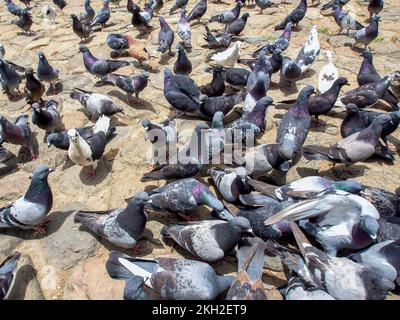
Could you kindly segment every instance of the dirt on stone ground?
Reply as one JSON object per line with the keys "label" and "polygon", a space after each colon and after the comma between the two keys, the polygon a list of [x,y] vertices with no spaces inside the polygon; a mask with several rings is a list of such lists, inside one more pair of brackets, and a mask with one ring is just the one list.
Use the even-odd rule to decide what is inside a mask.
{"label": "dirt on stone ground", "polygon": [[[74,210],[103,210],[125,206],[124,199],[136,192],[163,185],[165,181],[141,183],[140,176],[150,168],[146,158],[151,146],[144,139],[145,131],[140,122],[144,117],[160,123],[173,113],[163,95],[163,68],[171,68],[177,56],[161,59],[157,50],[158,18],[154,17],[150,24],[155,28],[144,42],[154,58],[149,62],[152,68],[149,85],[141,94],[144,104],[126,104],[124,93],[115,87],[94,87],[96,80],[84,68],[82,55],[78,53],[79,39],[72,31],[70,13],[79,14],[83,9],[83,0],[69,0],[62,13],[57,7],[56,25],[50,28],[42,22],[43,7],[53,2],[35,0],[32,8],[34,36],[20,34],[20,29],[10,23],[12,17],[1,2],[0,39],[6,50],[5,58],[25,67],[37,68],[37,52],[44,52],[50,64],[59,70],[63,91],[55,96],[46,96],[62,103],[62,121],[67,128],[91,125],[78,102],[68,97],[72,87],[78,87],[106,94],[123,107],[125,114],[112,117],[112,125],[117,125],[116,136],[106,147],[105,155],[99,163],[97,178],[89,180],[80,166],[72,165],[64,151],[48,147],[44,142],[44,131],[31,124],[39,149],[39,158],[31,162],[20,161],[27,155],[20,154],[17,161],[0,165],[0,206],[6,205],[24,194],[30,182],[29,178],[37,164],[47,164],[57,169],[48,179],[55,199],[46,236],[33,236],[31,231],[1,230],[0,239],[0,261],[16,249],[23,254],[17,273],[17,283],[9,299],[122,299],[124,282],[111,279],[104,268],[110,250],[119,250],[73,222]],[[300,30],[293,32],[290,46],[285,53],[294,59],[306,41],[312,26],[318,25],[321,50],[331,50],[340,75],[348,78],[351,85],[347,90],[357,87],[356,77],[362,60],[359,51],[351,49],[352,40],[344,35],[337,36],[338,28],[331,16],[322,16],[318,7],[309,7],[306,17],[300,24]],[[383,75],[399,69],[400,53],[400,3],[396,0],[386,0],[380,25],[380,36],[370,45],[377,70]],[[398,187],[400,162],[397,154],[393,165],[376,159],[356,164],[356,176],[348,176],[339,165],[337,172],[341,178],[353,178],[361,183],[393,191]],[[241,11],[251,13],[243,34],[247,39],[272,40],[282,33],[272,28],[297,5],[298,0],[289,0],[290,4],[281,4],[276,8],[265,9],[262,15],[256,7],[244,7]],[[161,256],[190,257],[181,250],[163,242],[159,229],[168,222],[180,221],[178,217],[164,216],[150,212],[144,239],[140,241],[143,251],[140,255],[148,258]],[[111,14],[110,25],[93,36],[86,44],[97,58],[109,58],[110,50],[106,44],[106,36],[112,32],[128,33],[136,37],[139,33],[129,25],[131,16],[126,10],[126,1],[122,1],[119,9],[110,2]],[[345,114],[342,108],[336,108],[327,115],[319,117],[327,124],[322,127],[312,126],[306,144],[331,145],[340,139],[340,124]],[[192,25],[193,49],[188,55],[193,65],[191,76],[199,85],[208,83],[213,75],[204,72],[205,58],[211,51],[203,47],[204,24]],[[269,299],[283,299],[276,288],[285,284],[287,276],[277,258],[266,257],[263,281]],[[275,102],[296,97],[299,89],[308,84],[317,85],[319,71],[325,62],[323,54],[297,85],[297,90],[273,84],[268,92]],[[302,160],[285,175],[288,182],[305,176],[317,174],[337,179],[329,169],[329,163]],[[4,94],[0,94],[0,113],[10,119],[32,112],[24,99],[11,103]],[[276,135],[276,129],[284,110],[269,108],[267,116],[267,129],[258,143],[274,142]],[[187,142],[195,125],[203,121],[191,119],[176,119],[181,144]],[[350,1],[345,7],[363,24],[368,17],[367,1]],[[215,266],[219,274],[235,274],[237,265],[234,256],[229,256]],[[160,13],[175,31],[179,18],[179,13],[169,16],[173,1],[164,2],[164,6]],[[208,0],[208,10],[202,20],[206,22],[211,15],[234,5],[234,0],[226,4],[215,4]],[[242,57],[248,56],[258,44],[244,42],[241,49]],[[117,72],[124,74],[137,74],[144,71],[129,65]],[[400,134],[397,130],[389,140],[391,149],[397,149]],[[201,207],[194,217],[204,219],[210,215],[207,209]],[[6,144],[7,149],[18,155],[20,147]],[[270,182],[285,183],[285,178],[272,176]],[[93,0],[92,5],[97,11],[102,7],[102,1]],[[374,108],[390,111],[388,106],[379,103]],[[221,24],[208,24],[211,29],[222,29]],[[273,83],[279,83],[279,73],[272,76]],[[197,1],[190,0],[188,6],[189,11]],[[144,0],[137,2],[143,8]],[[174,47],[179,39],[176,33]]]}

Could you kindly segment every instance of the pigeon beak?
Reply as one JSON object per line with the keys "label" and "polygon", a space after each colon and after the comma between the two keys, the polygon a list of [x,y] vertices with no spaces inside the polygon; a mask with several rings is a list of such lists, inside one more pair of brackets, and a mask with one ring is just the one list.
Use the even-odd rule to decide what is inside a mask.
{"label": "pigeon beak", "polygon": [[244,234],[249,235],[247,236],[255,237],[255,235],[252,229],[251,228],[246,230],[245,230]]}
{"label": "pigeon beak", "polygon": [[49,149],[51,148],[51,143],[47,143],[48,150]]}

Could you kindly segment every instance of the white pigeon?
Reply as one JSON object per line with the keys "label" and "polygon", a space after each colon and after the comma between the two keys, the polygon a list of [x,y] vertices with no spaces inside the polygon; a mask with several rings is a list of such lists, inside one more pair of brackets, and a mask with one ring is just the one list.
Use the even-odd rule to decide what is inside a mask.
{"label": "white pigeon", "polygon": [[84,140],[75,129],[70,129],[67,133],[69,137],[70,143],[68,151],[68,156],[71,161],[76,164],[85,167],[92,166],[92,170],[89,176],[94,177],[96,173],[97,162],[103,155],[106,143],[106,134],[109,128],[110,118],[103,115],[98,120],[95,125],[93,130],[94,134],[90,137]]}
{"label": "white pigeon", "polygon": [[214,61],[220,65],[227,67],[233,67],[240,56],[240,51],[241,41],[237,41],[229,48],[222,52],[218,53],[215,54],[211,56],[210,60]]}
{"label": "white pigeon", "polygon": [[49,6],[45,6],[42,8],[43,18],[48,20],[53,24],[55,23],[55,19],[57,15],[56,11],[54,9],[51,5],[47,5]]}
{"label": "white pigeon", "polygon": [[190,48],[192,47],[191,43],[192,33],[190,26],[187,20],[186,14],[186,10],[182,10],[181,17],[177,26],[177,32],[179,36],[183,41],[186,48]]}
{"label": "white pigeon", "polygon": [[318,38],[317,26],[313,26],[310,32],[310,34],[307,42],[301,50],[298,55],[296,61],[299,66],[300,66],[302,73],[309,69],[313,63],[317,60],[320,54],[320,46]]}
{"label": "white pigeon", "polygon": [[338,78],[339,74],[337,69],[333,63],[332,56],[332,52],[328,50],[323,53],[326,57],[326,62],[325,64],[320,71],[319,76],[318,88],[321,94],[325,92],[330,89],[332,85]]}

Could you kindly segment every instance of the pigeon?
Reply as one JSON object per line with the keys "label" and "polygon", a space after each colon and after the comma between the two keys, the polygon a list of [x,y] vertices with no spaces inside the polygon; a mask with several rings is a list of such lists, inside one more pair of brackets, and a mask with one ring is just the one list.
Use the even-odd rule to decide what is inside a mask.
{"label": "pigeon", "polygon": [[33,23],[32,17],[30,13],[29,13],[27,9],[23,9],[20,14],[19,19],[10,21],[14,25],[15,25],[21,29],[27,34],[32,34],[31,27]]}
{"label": "pigeon", "polygon": [[108,97],[102,94],[84,90],[78,88],[74,88],[70,94],[70,98],[78,100],[83,107],[85,112],[90,120],[97,120],[103,115],[107,116],[111,116],[117,113],[124,113],[122,107],[117,105]]}
{"label": "pigeon", "polygon": [[134,27],[139,31],[139,36],[140,36],[153,29],[148,23],[146,19],[142,14],[141,16],[141,11],[139,7],[135,4],[133,4],[132,11],[131,10],[132,15],[131,22]]}
{"label": "pigeon", "polygon": [[15,96],[15,91],[19,92],[19,86],[22,80],[19,74],[6,62],[2,59],[0,59],[0,81],[2,88],[5,93],[11,97]]}
{"label": "pigeon", "polygon": [[207,97],[215,97],[220,96],[224,93],[225,89],[225,84],[222,75],[223,70],[224,72],[224,67],[217,66],[212,69],[213,76],[212,81],[208,84],[205,85],[200,88],[201,93],[207,95]]}
{"label": "pigeon", "polygon": [[216,220],[209,220],[195,221],[187,223],[180,223],[168,225],[161,230],[161,234],[165,237],[172,238],[178,244],[197,258],[206,262],[215,262],[222,259],[227,253],[231,252],[241,239],[243,235],[253,235],[250,224],[246,218],[240,217],[235,217],[228,221]]}
{"label": "pigeon", "polygon": [[[49,149],[53,144],[56,148],[63,150],[66,150],[66,152],[69,148],[70,143],[68,134],[68,130],[65,130],[61,132],[50,133],[46,138],[46,142]],[[75,128],[75,129],[81,137],[85,140],[89,138],[94,135],[93,127],[85,127],[81,128]],[[110,127],[106,134],[106,139],[109,139],[113,136],[116,129],[115,127]]]}
{"label": "pigeon", "polygon": [[152,7],[150,3],[145,3],[143,11],[140,11],[140,15],[149,23],[153,16],[153,11]]}
{"label": "pigeon", "polygon": [[43,101],[42,97],[45,92],[45,87],[42,82],[35,77],[33,73],[34,73],[33,69],[31,68],[26,68],[25,71],[25,75],[26,81],[24,90],[27,97],[27,100],[31,103],[37,102],[41,102]]}
{"label": "pigeon", "polygon": [[375,16],[371,17],[371,21],[369,25],[364,28],[360,29],[354,33],[350,34],[349,34],[355,41],[352,47],[354,48],[356,45],[360,43],[364,45],[364,50],[366,50],[368,45],[378,36],[379,32],[379,21],[381,20],[380,16]]}
{"label": "pigeon", "polygon": [[56,90],[56,82],[58,81],[60,72],[49,64],[43,52],[38,52],[39,61],[37,69],[38,80],[45,82],[50,83],[50,89],[55,92]]}
{"label": "pigeon", "polygon": [[240,14],[241,8],[243,5],[243,3],[239,1],[240,2],[237,2],[234,8],[230,10],[223,11],[217,14],[212,16],[209,20],[209,22],[216,22],[227,25],[238,19],[238,18]]}
{"label": "pigeon", "polygon": [[312,64],[313,64],[318,60],[320,53],[320,45],[318,39],[318,35],[317,26],[313,26],[311,29],[310,35],[305,45],[301,50],[298,55],[296,59],[296,63],[301,67],[301,71],[304,72],[310,68]]}
{"label": "pigeon", "polygon": [[368,9],[370,16],[370,20],[374,15],[378,15],[382,10],[384,6],[384,0],[372,0],[370,1],[369,2]]}
{"label": "pigeon", "polygon": [[247,182],[246,170],[242,167],[237,167],[234,171],[229,173],[224,170],[213,168],[209,169],[209,173],[212,179],[223,199],[229,202],[234,202],[238,200],[241,194],[247,194],[251,192],[251,190]]}
{"label": "pigeon", "polygon": [[290,43],[292,27],[292,23],[288,22],[285,27],[283,32],[280,37],[273,42],[267,43],[266,45],[262,45],[260,48],[253,52],[252,57],[258,57],[259,52],[261,51],[265,51],[270,54],[274,53],[275,49],[280,49],[282,54],[288,47]]}
{"label": "pigeon", "polygon": [[225,115],[231,111],[234,106],[244,101],[245,97],[245,93],[241,92],[235,94],[225,95],[214,97],[207,97],[203,100],[199,110],[203,116],[204,116],[208,119],[212,119],[216,112],[221,112]]}
{"label": "pigeon", "polygon": [[233,45],[224,51],[217,53],[213,54],[210,56],[210,60],[219,65],[226,67],[234,67],[234,66],[240,55],[240,53],[241,41],[236,41]]}
{"label": "pigeon", "polygon": [[252,148],[247,148],[244,158],[246,171],[248,175],[259,176],[263,176],[271,170],[276,169],[282,172],[286,172],[289,170],[290,166],[287,160],[280,152],[280,146],[277,144],[262,144]]}
{"label": "pigeon", "polygon": [[191,44],[192,32],[186,16],[186,10],[182,8],[181,15],[177,28],[177,30],[178,36],[182,39],[183,43],[186,48],[191,48],[192,46]]}
{"label": "pigeon", "polygon": [[53,0],[53,2],[60,10],[64,10],[63,9],[67,4],[68,3],[64,0]]}
{"label": "pigeon", "polygon": [[296,276],[292,276],[289,280],[284,294],[286,300],[337,300],[323,290],[321,290],[309,285],[306,285],[300,278]]}
{"label": "pigeon", "polygon": [[[387,122],[383,124],[382,130],[381,137],[387,147],[389,145],[388,144],[387,140],[389,135],[395,131],[398,127],[400,123],[400,111],[394,111],[396,112],[392,112],[388,113],[391,119]],[[385,115],[387,113],[383,113],[371,111],[361,111],[361,115],[363,118],[365,125],[368,126],[378,117],[382,115]]]}
{"label": "pigeon", "polygon": [[85,0],[84,5],[85,10],[80,14],[79,19],[81,22],[87,25],[91,23],[95,16],[96,15],[94,10],[91,6],[90,4],[91,0]]}
{"label": "pigeon", "polygon": [[198,110],[201,103],[199,99],[201,93],[195,82],[189,77],[181,74],[175,75],[168,69],[166,67],[164,70],[164,96],[171,106],[177,110],[181,112],[188,112]]}
{"label": "pigeon", "polygon": [[143,127],[147,130],[145,140],[150,142],[152,145],[152,152],[151,163],[153,167],[166,163],[169,158],[169,149],[177,142],[176,121],[167,119],[167,120],[159,124],[152,123],[149,119],[143,119],[142,122]]}
{"label": "pigeon", "polygon": [[55,25],[55,19],[57,16],[57,14],[54,8],[50,5],[46,6],[48,7],[43,7],[43,9],[42,10],[44,19],[47,19],[50,23],[51,24]]}
{"label": "pigeon", "polygon": [[374,120],[367,128],[359,132],[357,132],[349,136],[330,147],[314,146],[305,146],[303,149],[303,155],[308,160],[324,160],[331,161],[335,164],[337,162],[345,163],[347,170],[350,171],[348,165],[369,159],[374,154],[379,143],[379,138],[381,134],[383,124],[390,120],[390,115],[381,115]]}
{"label": "pigeon", "polygon": [[122,248],[133,248],[138,249],[137,241],[139,240],[144,230],[147,221],[147,217],[144,211],[145,204],[149,199],[147,192],[139,192],[134,194],[131,198],[127,199],[127,207],[102,211],[85,211],[81,210],[77,211],[74,217],[74,222],[83,224],[91,231],[115,245]]}
{"label": "pigeon", "polygon": [[116,51],[121,51],[126,50],[129,48],[128,41],[124,36],[124,35],[116,33],[110,33],[107,37],[106,44],[112,49]]}
{"label": "pigeon", "polygon": [[296,102],[287,112],[282,118],[279,124],[277,133],[276,142],[279,146],[280,154],[288,160],[294,160],[301,152],[302,147],[307,137],[311,122],[311,118],[308,109],[308,101],[310,97],[314,92],[314,88],[311,86],[305,86],[300,92]]}
{"label": "pigeon", "polygon": [[32,116],[32,123],[39,127],[39,128],[44,130],[48,132],[52,132],[58,127],[60,126],[61,122],[60,113],[58,110],[58,104],[55,100],[51,100],[42,105],[36,102],[32,104],[33,113]]}
{"label": "pigeon", "polygon": [[250,80],[253,73],[251,73],[248,79],[248,82],[247,89],[251,88],[246,95],[245,101],[243,109],[243,115],[246,115],[250,113],[255,107],[258,101],[262,98],[266,96],[266,85],[268,88],[269,84],[269,76],[268,76],[263,72],[261,71],[256,73],[256,81],[253,85],[249,85]]}
{"label": "pigeon", "polygon": [[281,70],[282,65],[283,61],[282,50],[280,49],[275,49],[275,50],[271,56],[271,57],[268,58],[268,63],[270,66],[269,75],[271,79],[272,74],[276,73]]}
{"label": "pigeon", "polygon": [[230,24],[227,27],[225,31],[228,34],[238,36],[244,29],[246,25],[248,17],[250,16],[249,13],[246,12],[238,19],[234,21]]}
{"label": "pigeon", "polygon": [[340,29],[338,33],[339,34],[341,34],[343,30],[345,30],[347,35],[349,35],[349,30],[360,30],[364,28],[364,26],[360,23],[355,20],[348,12],[342,10],[340,6],[334,5],[333,8],[333,14],[336,24],[338,25]]}
{"label": "pigeon", "polygon": [[[179,151],[177,159],[173,159],[181,164],[196,164],[194,165],[203,164],[206,162],[208,156],[207,147],[207,139],[206,135],[208,130],[210,129],[208,125],[204,123],[201,123],[195,126],[190,139],[187,145],[181,148]],[[221,119],[222,122],[222,116]]]}
{"label": "pigeon", "polygon": [[267,300],[267,298],[262,281],[264,262],[264,252],[266,247],[264,242],[259,238],[244,238],[239,243],[239,248],[237,253],[238,261],[238,273],[227,294],[226,300]]}
{"label": "pigeon", "polygon": [[35,160],[37,157],[35,154],[33,146],[31,140],[31,130],[29,126],[29,115],[22,115],[16,118],[14,125],[3,116],[0,116],[0,123],[1,141],[9,143],[16,145],[21,145],[26,147],[30,151],[31,160]]}
{"label": "pigeon", "polygon": [[242,68],[227,68],[227,67],[223,69],[222,75],[225,82],[234,87],[242,87],[247,85],[249,74],[250,76],[250,71],[246,69]]}
{"label": "pigeon", "polygon": [[329,9],[329,8],[333,8],[334,5],[336,5],[340,7],[341,8],[351,0],[331,0],[322,5],[321,10],[321,11],[325,11]]}
{"label": "pigeon", "polygon": [[371,106],[380,100],[385,92],[387,91],[392,81],[397,77],[398,77],[398,73],[393,73],[386,76],[377,82],[369,83],[363,85],[346,93],[339,98],[342,103],[346,105],[350,103],[353,103],[358,106],[356,107],[363,108]]}
{"label": "pigeon", "polygon": [[349,136],[366,128],[367,128],[367,126],[364,121],[364,119],[361,115],[360,109],[354,104],[350,103],[346,106],[346,115],[342,121],[340,131],[342,138],[345,138]]}
{"label": "pigeon", "polygon": [[203,17],[207,10],[207,0],[199,0],[199,1],[192,9],[189,13],[187,17],[187,22],[190,22],[196,20],[200,23],[202,17]]}
{"label": "pigeon", "polygon": [[299,225],[308,233],[313,236],[327,254],[331,256],[337,256],[338,251],[345,249],[359,250],[368,246],[376,239],[379,227],[378,220],[379,214],[375,207],[363,198],[341,191],[335,192],[326,192],[319,196],[299,202],[287,207],[266,220],[264,224],[269,225],[274,224],[282,220],[299,221]]}
{"label": "pigeon", "polygon": [[307,0],[300,0],[300,2],[296,8],[279,24],[275,26],[274,30],[282,30],[287,26],[288,22],[291,22],[294,26],[298,27],[298,25],[303,18],[305,17],[307,10]]}
{"label": "pigeon", "polygon": [[174,13],[177,10],[181,8],[182,9],[184,9],[186,6],[188,2],[188,0],[175,0],[175,2],[173,6],[170,10],[169,13],[170,15]]}
{"label": "pigeon", "polygon": [[347,257],[358,263],[373,270],[394,282],[399,286],[400,280],[400,263],[398,259],[398,255],[400,247],[399,244],[400,240],[386,240],[373,245],[366,249],[350,255]]}
{"label": "pigeon", "polygon": [[257,137],[261,132],[264,132],[265,128],[265,123],[266,113],[269,106],[273,104],[273,99],[268,96],[264,96],[257,101],[253,109],[248,112],[244,113],[241,118],[235,121],[229,126],[228,130],[231,130],[234,136],[234,141],[244,141],[246,138],[249,139]]}
{"label": "pigeon", "polygon": [[177,46],[176,46],[178,54],[177,59],[174,64],[173,70],[175,74],[179,74],[188,75],[192,72],[192,64],[188,57],[187,56],[186,52],[182,45],[179,42]]}
{"label": "pigeon", "polygon": [[149,0],[149,4],[150,4],[152,9],[157,13],[162,9],[163,5],[164,5],[163,0]]}
{"label": "pigeon", "polygon": [[228,289],[234,280],[233,276],[219,276],[211,266],[204,262],[186,259],[165,258],[145,259],[134,258],[118,252],[111,252],[108,260],[106,266],[107,271],[112,278],[128,280],[134,276],[143,278],[145,284],[159,294],[163,299],[174,300],[212,300]]}
{"label": "pigeon", "polygon": [[323,53],[326,57],[326,62],[319,72],[318,87],[319,92],[322,94],[329,90],[332,86],[339,76],[339,75],[338,71],[333,62],[332,55],[332,51],[328,50]]}
{"label": "pigeon", "polygon": [[278,6],[271,0],[255,0],[255,2],[256,6],[260,8],[260,12],[258,13],[262,14],[264,9],[271,8],[269,7]]}
{"label": "pigeon", "polygon": [[22,1],[23,5],[24,3],[26,7],[29,8],[30,4],[30,2],[33,0],[20,0],[21,3]]}
{"label": "pigeon", "polygon": [[190,219],[195,209],[201,205],[205,205],[213,209],[218,213],[222,212],[224,210],[224,206],[222,202],[216,198],[206,186],[200,182],[192,178],[186,178],[167,184],[166,185],[155,189],[149,192],[150,198],[150,207],[156,210],[165,210],[169,212],[176,213],[186,219]]}
{"label": "pigeon", "polygon": [[78,17],[74,14],[71,14],[72,22],[72,26],[74,33],[81,39],[81,43],[83,39],[88,39],[90,36],[92,31],[90,27],[79,21]]}
{"label": "pigeon", "polygon": [[148,72],[144,72],[140,74],[130,76],[111,74],[109,74],[102,78],[102,82],[110,83],[115,86],[126,92],[126,98],[128,104],[132,99],[132,94],[136,94],[135,95],[137,102],[139,102],[139,93],[143,91],[147,86],[147,85],[150,80],[149,78],[150,76]]}
{"label": "pigeon", "polygon": [[143,42],[140,41],[134,38],[127,34],[125,34],[124,37],[127,41],[128,45],[128,54],[132,57],[138,60],[139,63],[141,64],[148,59],[150,59],[150,55]]}
{"label": "pigeon", "polygon": [[289,84],[293,84],[299,80],[300,80],[302,75],[302,71],[301,67],[297,63],[286,56],[283,57],[280,73],[281,79],[282,80],[288,82]]}
{"label": "pigeon", "polygon": [[[364,58],[362,63],[357,77],[357,81],[360,86],[370,83],[377,82],[382,80],[382,78],[376,70],[373,64],[373,57],[371,52],[365,49],[361,54]],[[389,87],[383,94],[381,98],[383,100],[390,104],[394,110],[398,110],[400,106],[399,101]]]}
{"label": "pigeon", "polygon": [[7,228],[33,229],[37,232],[44,234],[45,232],[45,226],[49,221],[46,217],[52,208],[53,200],[52,192],[48,182],[48,175],[55,170],[43,165],[38,165],[33,173],[29,187],[24,196],[23,196],[7,206],[0,209],[0,229]]}
{"label": "pigeon", "polygon": [[100,160],[103,155],[105,149],[106,141],[106,134],[109,128],[110,118],[103,115],[98,119],[93,130],[94,134],[86,139],[82,138],[76,129],[69,129],[67,133],[69,137],[70,143],[68,151],[68,156],[71,161],[76,164],[80,166],[85,167],[91,166],[92,168],[91,172],[89,173],[89,177],[94,178],[96,174],[97,161]]}
{"label": "pigeon", "polygon": [[109,0],[104,0],[102,9],[98,12],[97,13],[95,17],[89,25],[90,28],[99,25],[103,28],[107,25],[106,24],[110,18]]}
{"label": "pigeon", "polygon": [[22,254],[18,252],[14,252],[7,257],[0,265],[0,300],[7,300],[7,299],[13,288],[15,282],[16,276],[16,271],[18,262]]}
{"label": "pigeon", "polygon": [[393,282],[372,270],[345,257],[332,257],[311,245],[298,226],[294,222],[290,222],[297,243],[301,251],[302,256],[294,253],[292,249],[285,248],[272,240],[266,242],[267,251],[280,256],[284,264],[301,278],[301,280],[312,285],[317,289],[325,291],[334,298],[338,300],[384,300],[389,291],[395,287]]}
{"label": "pigeon", "polygon": [[126,66],[131,64],[127,61],[122,61],[105,59],[99,59],[93,56],[89,49],[83,45],[79,45],[79,52],[83,53],[83,61],[86,69],[89,73],[98,77],[102,77],[119,69]]}
{"label": "pigeon", "polygon": [[5,0],[6,2],[7,10],[13,15],[20,16],[22,11],[25,10],[20,7],[16,5],[11,1],[13,0]]}
{"label": "pigeon", "polygon": [[224,32],[214,35],[211,31],[207,25],[205,25],[206,33],[203,38],[211,49],[219,49],[223,48],[224,49],[229,47],[232,41],[231,37],[226,33]]}
{"label": "pigeon", "polygon": [[174,33],[173,31],[165,20],[161,15],[159,18],[160,26],[160,30],[158,36],[158,46],[157,51],[164,53],[167,51],[171,54],[171,47],[174,41]]}

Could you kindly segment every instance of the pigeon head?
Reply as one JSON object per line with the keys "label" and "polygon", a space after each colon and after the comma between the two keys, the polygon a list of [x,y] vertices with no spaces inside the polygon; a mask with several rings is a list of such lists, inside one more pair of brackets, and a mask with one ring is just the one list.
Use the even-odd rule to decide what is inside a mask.
{"label": "pigeon head", "polygon": [[74,129],[69,129],[67,133],[71,143],[77,144],[79,140],[79,133]]}
{"label": "pigeon head", "polygon": [[328,50],[326,50],[325,52],[324,50],[324,54],[327,58],[329,62],[330,61],[332,60],[332,51]]}
{"label": "pigeon head", "polygon": [[71,14],[70,17],[74,20],[78,20],[78,18],[75,14]]}
{"label": "pigeon head", "polygon": [[372,62],[373,58],[372,53],[368,50],[364,50],[361,54],[361,56],[365,58],[369,61]]}
{"label": "pigeon head", "polygon": [[46,60],[46,58],[43,52],[42,53],[41,51],[37,53],[38,56],[40,60]]}
{"label": "pigeon head", "polygon": [[146,71],[142,73],[141,76],[145,78],[146,80],[150,81],[150,76],[149,72]]}
{"label": "pigeon head", "polygon": [[140,11],[139,5],[138,7],[136,4],[133,4],[132,10],[136,13],[139,13]]}
{"label": "pigeon head", "polygon": [[243,167],[237,167],[235,170],[236,175],[242,179],[244,179],[245,178],[247,174],[245,168]]}
{"label": "pigeon head", "polygon": [[315,90],[313,86],[309,85],[306,86],[301,90],[299,95],[301,99],[302,98],[304,99],[306,98],[308,99],[311,95],[315,93]]}
{"label": "pigeon head", "polygon": [[219,111],[218,111],[214,114],[211,127],[214,128],[223,128],[223,119],[224,115],[223,112]]}
{"label": "pigeon head", "polygon": [[38,103],[33,103],[32,106],[33,111],[36,113],[40,113],[42,109]]}
{"label": "pigeon head", "polygon": [[142,125],[144,128],[148,128],[151,124],[151,121],[150,120],[146,118],[147,119],[143,119],[142,121]]}
{"label": "pigeon head", "polygon": [[380,20],[381,22],[381,17],[377,15],[376,15],[372,17],[371,20],[372,21],[378,23],[379,23]]}
{"label": "pigeon head", "polygon": [[214,196],[211,192],[207,190],[203,190],[199,193],[196,194],[196,190],[192,190],[195,191],[192,193],[196,196],[197,196],[199,203],[202,204],[206,205],[213,209],[217,212],[221,212],[224,210],[224,206],[222,202]]}
{"label": "pigeon head", "polygon": [[6,64],[1,58],[0,60],[0,68],[3,69],[6,65]]}
{"label": "pigeon head", "polygon": [[253,110],[254,111],[259,111],[264,112],[268,106],[270,106],[273,102],[273,101],[272,97],[268,96],[266,96],[257,101],[257,102]]}
{"label": "pigeon head", "polygon": [[212,73],[214,74],[218,74],[226,70],[225,69],[223,66],[214,66],[216,67],[212,68]]}
{"label": "pigeon head", "polygon": [[347,180],[343,181],[334,181],[333,184],[333,188],[336,190],[340,190],[345,191],[351,193],[358,193],[363,190],[363,186],[359,183],[357,181],[351,180]]}
{"label": "pigeon head", "polygon": [[46,180],[48,176],[50,173],[55,171],[54,169],[44,165],[39,165],[35,170],[33,173],[32,178],[32,180]]}
{"label": "pigeon head", "polygon": [[366,216],[361,216],[359,226],[362,231],[369,235],[372,239],[376,239],[379,228],[379,225],[376,219],[372,218],[371,216],[365,215]]}
{"label": "pigeon head", "polygon": [[336,81],[335,79],[335,84],[339,85],[341,87],[345,85],[350,85],[347,78],[345,77],[339,77]]}
{"label": "pigeon head", "polygon": [[63,135],[60,133],[50,133],[46,138],[46,142],[49,149],[52,145],[58,146],[56,145],[61,145],[63,142]]}
{"label": "pigeon head", "polygon": [[80,45],[79,48],[79,52],[82,53],[89,52],[89,50],[86,46],[82,45]]}
{"label": "pigeon head", "polygon": [[358,106],[352,103],[348,103],[350,104],[346,105],[346,109],[347,113],[358,113],[359,111],[359,110]]}
{"label": "pigeon head", "polygon": [[145,192],[136,192],[132,197],[125,199],[126,202],[134,204],[143,204],[149,201],[150,199],[149,195]]}
{"label": "pigeon head", "polygon": [[34,71],[32,68],[26,68],[25,70],[25,74],[28,75],[33,75]]}
{"label": "pigeon head", "polygon": [[380,127],[380,128],[389,122],[391,122],[391,118],[389,114],[382,114],[375,118],[371,125],[375,124],[374,125],[374,127]]}
{"label": "pigeon head", "polygon": [[243,14],[242,17],[243,20],[247,20],[249,16],[250,16],[248,12],[247,12]]}
{"label": "pigeon head", "polygon": [[244,217],[237,217],[239,216],[235,217],[229,221],[230,225],[236,230],[243,234],[251,236],[254,236],[254,233],[252,229],[249,220]]}

